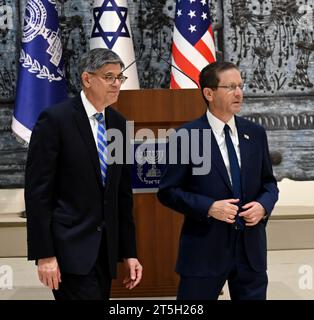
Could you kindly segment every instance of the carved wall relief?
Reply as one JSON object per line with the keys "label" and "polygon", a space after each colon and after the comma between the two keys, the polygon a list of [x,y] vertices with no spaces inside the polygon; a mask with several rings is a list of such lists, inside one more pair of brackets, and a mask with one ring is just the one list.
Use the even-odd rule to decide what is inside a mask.
{"label": "carved wall relief", "polygon": [[[209,0],[215,34],[216,48],[221,52],[220,57],[235,63],[240,67],[245,84],[245,100],[242,115],[266,127],[276,176],[279,180],[285,177],[297,180],[314,180],[314,108],[313,104],[314,90],[314,10],[314,0]],[[26,0],[0,0],[0,187],[23,187],[26,149],[12,137],[10,128],[16,88],[17,63],[19,56],[22,24]],[[140,83],[141,88],[168,88],[170,80],[170,68],[166,61],[171,62],[171,55],[173,20],[175,13],[175,0],[129,0],[128,5]],[[51,0],[57,3],[61,31],[69,94],[74,95],[80,91],[79,78],[76,69],[79,57],[84,52],[89,49],[89,40],[92,24],[92,12],[93,0]]]}

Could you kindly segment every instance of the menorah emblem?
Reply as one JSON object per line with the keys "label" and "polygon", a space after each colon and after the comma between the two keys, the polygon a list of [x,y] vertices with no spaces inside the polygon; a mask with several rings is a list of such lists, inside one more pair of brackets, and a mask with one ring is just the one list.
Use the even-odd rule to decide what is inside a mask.
{"label": "menorah emblem", "polygon": [[154,150],[148,150],[147,147],[148,149],[147,145],[142,145],[137,148],[135,156],[137,163],[142,165],[146,163],[153,165],[154,164],[158,163],[163,159],[164,151],[165,150],[158,150],[152,149]]}
{"label": "menorah emblem", "polygon": [[151,169],[149,169],[146,175],[146,177],[151,178],[156,178],[161,176],[161,170],[157,168],[157,166],[156,164],[160,162],[162,160],[164,152],[163,150],[147,150],[146,157],[147,162],[152,165]]}
{"label": "menorah emblem", "polygon": [[163,150],[146,150],[146,154],[145,158],[146,158],[148,164],[154,165],[162,160],[164,152]]}
{"label": "menorah emblem", "polygon": [[27,43],[33,40],[38,36],[42,36],[48,42],[49,46],[47,53],[51,55],[50,62],[58,68],[62,55],[62,47],[61,40],[59,34],[59,29],[57,32],[50,29],[46,28],[47,12],[45,7],[41,0],[32,0],[27,2],[25,13],[22,42]]}

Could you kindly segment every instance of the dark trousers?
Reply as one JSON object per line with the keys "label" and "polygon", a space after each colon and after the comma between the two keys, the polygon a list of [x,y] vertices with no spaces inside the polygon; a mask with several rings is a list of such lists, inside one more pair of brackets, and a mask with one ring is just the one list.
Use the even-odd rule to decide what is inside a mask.
{"label": "dark trousers", "polygon": [[59,285],[59,290],[53,290],[53,294],[56,300],[108,300],[110,296],[111,282],[112,280],[109,273],[108,260],[107,255],[107,251],[105,243],[104,236],[103,235],[97,260],[94,266],[88,275],[81,275],[66,273],[61,273],[61,279],[62,281]]}
{"label": "dark trousers", "polygon": [[247,258],[244,246],[243,232],[232,229],[233,247],[233,254],[232,261],[230,261],[230,267],[226,273],[216,277],[187,277],[181,276],[178,290],[177,299],[180,300],[217,300],[222,289],[227,279],[231,300],[265,300],[268,281],[266,270],[261,272],[257,272],[252,269]]}

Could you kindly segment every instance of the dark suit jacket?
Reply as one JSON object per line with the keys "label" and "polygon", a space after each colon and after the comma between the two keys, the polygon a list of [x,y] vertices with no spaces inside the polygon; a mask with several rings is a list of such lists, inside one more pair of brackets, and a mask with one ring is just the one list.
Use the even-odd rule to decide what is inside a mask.
{"label": "dark suit jacket", "polygon": [[[232,225],[207,216],[209,207],[217,200],[233,198],[231,186],[226,168],[218,145],[212,132],[211,137],[211,171],[206,175],[192,175],[192,164],[191,159],[188,164],[168,164],[160,183],[158,197],[161,202],[172,209],[184,214],[184,222],[181,233],[179,252],[176,271],[183,276],[196,276],[203,277],[220,275],[225,272],[232,258],[231,241]],[[265,130],[260,126],[236,116],[236,123],[239,139],[241,158],[241,166],[243,197],[243,204],[253,201],[260,202],[269,216],[278,198],[278,191],[272,169]],[[257,271],[266,270],[266,235],[265,230],[267,219],[252,227],[246,227],[244,233],[245,248],[250,263],[253,269]],[[192,129],[211,129],[205,113],[202,117],[183,126],[190,134]],[[200,133],[200,146],[210,141],[203,141]],[[178,152],[181,147],[178,143]]]}
{"label": "dark suit jacket", "polygon": [[[79,96],[45,110],[40,116],[33,130],[27,160],[25,186],[25,196],[27,220],[28,244],[28,259],[33,260],[47,257],[56,256],[62,273],[88,274],[97,259],[102,233],[105,232],[107,243],[107,252],[102,253],[108,255],[110,272],[112,277],[116,277],[116,267],[117,261],[123,258],[136,257],[135,232],[132,213],[133,202],[132,197],[130,166],[125,164],[108,165],[106,187],[102,187],[99,161],[97,149],[88,118]],[[107,129],[114,128],[118,129],[122,132],[124,140],[123,150],[125,155],[126,132],[125,119],[116,111],[108,106],[105,110],[105,116]]]}

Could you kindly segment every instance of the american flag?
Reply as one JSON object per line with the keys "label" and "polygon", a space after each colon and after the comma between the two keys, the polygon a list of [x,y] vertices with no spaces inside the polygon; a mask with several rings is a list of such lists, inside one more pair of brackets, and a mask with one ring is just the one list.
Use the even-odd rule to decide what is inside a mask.
{"label": "american flag", "polygon": [[[216,60],[215,55],[215,48],[211,21],[210,16],[208,0],[176,0],[175,24],[174,26],[172,50],[172,64],[184,72],[198,83],[199,74],[203,67]],[[171,79],[170,88],[174,89],[185,88],[195,88],[196,84],[187,77],[174,68],[171,68]]]}

